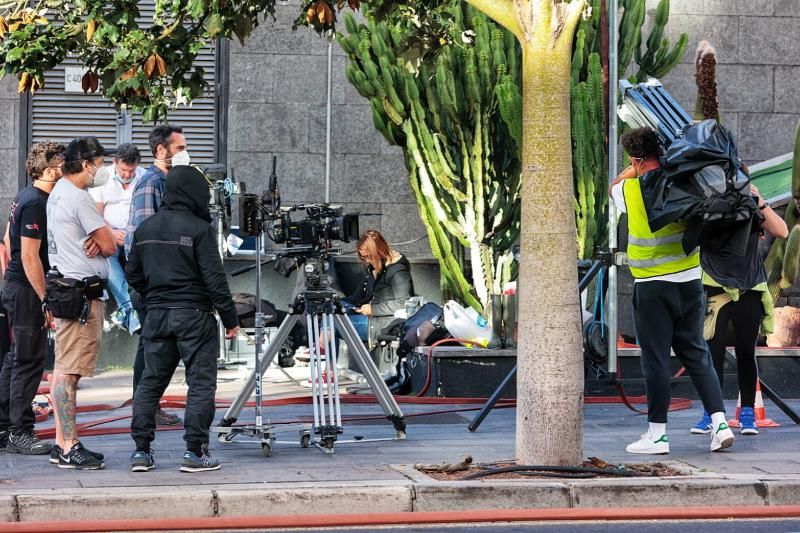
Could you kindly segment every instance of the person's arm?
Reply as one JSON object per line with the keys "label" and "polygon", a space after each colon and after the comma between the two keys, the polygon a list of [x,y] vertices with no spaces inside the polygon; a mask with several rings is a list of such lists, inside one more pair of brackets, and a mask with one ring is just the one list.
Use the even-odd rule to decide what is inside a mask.
{"label": "person's arm", "polygon": [[788,228],[785,222],[762,198],[757,187],[751,184],[751,193],[755,200],[764,217],[762,225],[763,230],[773,237],[783,239],[787,238],[789,233]]}
{"label": "person's arm", "polygon": [[617,185],[621,183],[626,179],[632,179],[637,177],[636,172],[632,166],[628,166],[609,184],[608,188],[608,192],[609,196],[612,196],[612,191]]}
{"label": "person's arm", "polygon": [[10,230],[10,223],[7,223],[6,229],[2,243],[2,250],[0,250],[0,275],[4,275],[7,269],[10,260],[11,248],[9,232]]}
{"label": "person's arm", "polygon": [[232,338],[237,334],[239,326],[238,318],[228,285],[225,271],[217,248],[216,235],[210,224],[206,231],[202,232],[195,240],[194,253],[205,284],[209,291],[213,305],[219,314],[226,331],[226,337]]}
{"label": "person's arm", "polygon": [[393,315],[395,311],[404,307],[406,300],[412,296],[412,289],[413,285],[410,271],[405,267],[395,271],[391,277],[390,281],[393,293],[393,298],[385,301],[376,301],[374,298],[370,304],[371,316],[389,316]]}
{"label": "person's arm", "polygon": [[41,243],[41,239],[37,239],[23,236],[21,238],[21,258],[23,269],[28,280],[40,299],[44,302],[45,292],[45,272],[39,254]]}
{"label": "person's arm", "polygon": [[117,245],[112,232],[106,225],[96,229],[89,234],[90,239],[98,246],[101,254],[105,257],[109,257],[117,253]]}
{"label": "person's arm", "polygon": [[132,243],[130,252],[127,258],[127,263],[125,269],[125,276],[129,286],[139,293],[144,295],[145,289],[145,278],[142,264],[136,252],[136,241],[134,236]]}

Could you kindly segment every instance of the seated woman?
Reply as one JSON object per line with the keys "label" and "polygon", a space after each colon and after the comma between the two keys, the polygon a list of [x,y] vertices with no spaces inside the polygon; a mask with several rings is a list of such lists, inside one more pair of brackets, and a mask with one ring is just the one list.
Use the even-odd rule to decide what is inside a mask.
{"label": "seated woman", "polygon": [[[381,233],[376,230],[368,230],[362,234],[357,244],[357,252],[363,266],[362,277],[355,292],[344,299],[345,304],[351,304],[356,314],[349,316],[362,339],[375,338],[378,332],[393,320],[395,311],[404,308],[406,300],[414,295],[413,283],[410,270],[410,264],[407,258],[391,248]],[[367,328],[373,333],[370,338]]]}

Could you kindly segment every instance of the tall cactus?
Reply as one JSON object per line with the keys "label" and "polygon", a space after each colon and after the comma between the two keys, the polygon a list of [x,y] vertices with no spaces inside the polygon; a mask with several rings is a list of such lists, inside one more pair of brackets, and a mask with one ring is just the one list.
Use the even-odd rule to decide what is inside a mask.
{"label": "tall cactus", "polygon": [[[346,75],[362,96],[370,100],[375,126],[389,142],[403,146],[411,183],[434,255],[439,260],[444,284],[470,305],[480,310],[488,302],[490,293],[499,293],[504,283],[514,278],[517,270],[510,250],[519,233],[519,201],[521,129],[520,54],[513,35],[503,30],[471,7],[454,4],[452,11],[455,21],[452,37],[459,44],[468,30],[474,33],[474,45],[444,47],[432,67],[423,66],[418,75],[408,70],[402,57],[397,54],[402,36],[391,32],[386,25],[373,22],[359,25],[351,16],[346,17],[347,36],[340,36],[339,43],[349,57]],[[461,250],[454,249],[453,241],[470,254],[472,273],[471,278],[457,259]]]}
{"label": "tall cactus", "polygon": [[780,291],[793,285],[796,279],[800,257],[800,123],[798,123],[795,135],[792,169],[792,199],[787,206],[784,219],[790,231],[787,240],[777,239],[773,242],[765,262],[767,273],[769,289],[774,301],[778,298]]}
{"label": "tall cactus", "polygon": [[[516,266],[509,248],[519,235],[520,148],[522,143],[520,60],[521,49],[515,37],[463,2],[454,1],[451,10],[456,22],[449,39],[454,44],[443,47],[434,65],[415,70],[406,57],[412,55],[404,45],[402,29],[375,23],[358,24],[352,17],[345,17],[347,35],[338,35],[338,42],[349,58],[345,75],[359,93],[370,101],[375,126],[389,142],[403,147],[411,183],[435,258],[440,262],[443,288],[480,311],[491,293],[499,292],[505,281],[516,278]],[[575,169],[575,207],[580,257],[590,257],[605,238],[607,157],[605,89],[600,54],[604,0],[592,0],[592,16],[582,22],[575,44],[572,73],[573,162]],[[645,0],[624,1],[625,14],[620,25],[620,52],[629,56],[620,66],[625,72],[634,59],[643,75],[667,72],[678,61],[685,45],[685,35],[673,49],[661,38],[669,7],[668,0],[659,3],[654,31],[659,38],[648,39],[646,52],[641,55],[641,28],[644,21]],[[459,260],[465,252],[471,257],[468,263]]]}
{"label": "tall cactus", "polygon": [[[601,34],[606,30],[601,16],[606,2],[602,0],[592,0],[592,15],[580,24],[575,41],[572,66],[572,113],[573,167],[576,195],[575,203],[579,257],[592,258],[596,249],[607,241],[607,174],[608,156],[606,148],[607,96],[601,61]],[[631,80],[642,80],[650,76],[661,77],[671,70],[683,56],[689,38],[683,33],[673,47],[663,36],[669,16],[669,0],[661,0],[656,9],[653,27],[642,52],[642,27],[645,21],[646,0],[624,0],[621,5],[624,11],[620,20],[618,45],[619,75],[624,78],[634,61],[638,69]]]}

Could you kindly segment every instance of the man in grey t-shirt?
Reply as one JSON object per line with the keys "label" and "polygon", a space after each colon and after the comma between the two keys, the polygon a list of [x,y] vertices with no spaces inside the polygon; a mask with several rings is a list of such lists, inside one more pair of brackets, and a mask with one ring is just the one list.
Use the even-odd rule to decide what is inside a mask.
{"label": "man in grey t-shirt", "polygon": [[[116,245],[112,234],[87,190],[92,185],[97,171],[103,164],[106,152],[95,137],[81,137],[70,142],[66,149],[63,176],[49,196],[47,207],[49,262],[66,278],[81,280],[95,275],[107,281],[108,267],[105,258],[116,253]],[[78,319],[56,318],[55,365],[51,383],[56,424],[56,442],[50,459],[61,468],[96,470],[105,467],[102,454],[89,451],[79,441],[75,423],[77,385],[80,377],[93,377],[100,348],[104,310],[103,300],[89,300],[89,312],[84,324]]]}

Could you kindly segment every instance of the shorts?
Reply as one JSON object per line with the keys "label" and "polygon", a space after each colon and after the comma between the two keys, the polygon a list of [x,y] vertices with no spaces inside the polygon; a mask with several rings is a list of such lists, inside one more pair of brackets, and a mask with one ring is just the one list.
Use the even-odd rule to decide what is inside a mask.
{"label": "shorts", "polygon": [[102,330],[105,311],[105,302],[99,299],[90,301],[91,305],[86,323],[82,325],[77,319],[56,319],[55,354],[54,372],[61,374],[71,374],[83,377],[94,377],[102,339]]}

